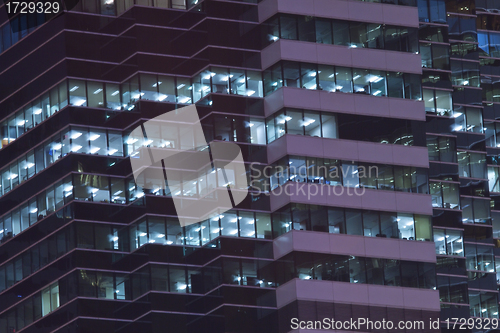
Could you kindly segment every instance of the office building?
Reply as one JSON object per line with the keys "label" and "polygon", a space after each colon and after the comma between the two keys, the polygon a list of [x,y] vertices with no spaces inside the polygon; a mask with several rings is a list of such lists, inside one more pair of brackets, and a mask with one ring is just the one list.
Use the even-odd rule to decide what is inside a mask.
{"label": "office building", "polygon": [[[72,333],[103,332],[306,332],[292,327],[293,317],[301,321],[368,319],[372,321],[423,322],[423,327],[366,328],[359,331],[434,332],[429,322],[441,319],[441,329],[448,332],[446,318],[499,318],[495,256],[500,227],[499,165],[496,123],[498,108],[497,14],[500,2],[487,0],[465,1],[393,0],[378,2],[351,0],[99,0],[66,1],[63,15],[7,15],[6,4],[0,10],[0,332]],[[167,178],[168,187],[135,180],[130,162],[140,148],[184,150],[198,148],[193,138],[175,128],[151,130],[140,140],[130,133],[150,119],[195,103],[207,142],[236,142],[245,161],[247,184],[222,178],[217,168],[202,171],[187,183]],[[216,211],[202,222],[181,226],[171,197],[197,198],[222,188],[237,189],[248,185],[249,195],[233,209]]]}

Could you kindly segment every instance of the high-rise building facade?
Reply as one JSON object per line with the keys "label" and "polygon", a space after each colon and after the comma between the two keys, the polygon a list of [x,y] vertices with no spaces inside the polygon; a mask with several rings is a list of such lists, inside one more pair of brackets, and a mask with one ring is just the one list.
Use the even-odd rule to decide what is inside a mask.
{"label": "high-rise building facade", "polygon": [[[8,3],[0,6],[0,332],[72,333],[103,332],[307,332],[323,329],[393,332],[454,331],[452,318],[473,319],[464,331],[477,332],[498,328],[498,296],[495,258],[500,230],[499,138],[495,127],[499,113],[497,23],[500,1],[387,0],[382,2],[350,0],[83,0],[61,3],[64,14],[16,14]],[[219,194],[216,190],[242,188],[238,177],[223,177],[216,166],[200,171],[195,178],[166,179],[167,187],[146,178],[136,179],[130,164],[141,147],[180,151],[197,148],[193,135],[173,126],[150,127],[141,139],[130,133],[152,118],[195,103],[206,142],[237,142],[245,162],[249,195],[232,210],[214,210],[207,220],[181,227],[172,197],[191,199]],[[365,321],[365,327],[338,326],[324,318],[340,323]],[[377,326],[383,320],[394,325]]]}

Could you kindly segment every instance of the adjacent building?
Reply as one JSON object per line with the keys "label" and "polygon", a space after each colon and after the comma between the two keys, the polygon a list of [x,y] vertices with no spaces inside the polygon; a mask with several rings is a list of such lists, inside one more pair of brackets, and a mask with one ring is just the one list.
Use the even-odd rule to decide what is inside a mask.
{"label": "adjacent building", "polygon": [[[431,322],[438,321],[441,331],[452,331],[447,318],[498,318],[498,291],[495,259],[500,229],[499,139],[495,127],[500,110],[498,41],[499,1],[388,0],[381,2],[350,0],[84,0],[62,3],[63,15],[7,15],[7,4],[0,8],[0,332],[72,333],[193,332],[306,332],[297,322],[317,322],[329,317],[340,322],[354,320],[391,321],[395,327],[358,327],[360,332],[438,332]],[[197,139],[176,127],[150,128],[142,139],[130,133],[150,119],[195,103],[207,142],[235,142],[246,162],[246,184],[209,166],[192,178],[166,179],[167,187],[145,178],[135,181],[130,162],[142,147],[182,151],[198,148]],[[232,210],[214,210],[208,219],[182,227],[171,197],[193,199],[218,195],[218,190],[248,187],[249,195]]]}

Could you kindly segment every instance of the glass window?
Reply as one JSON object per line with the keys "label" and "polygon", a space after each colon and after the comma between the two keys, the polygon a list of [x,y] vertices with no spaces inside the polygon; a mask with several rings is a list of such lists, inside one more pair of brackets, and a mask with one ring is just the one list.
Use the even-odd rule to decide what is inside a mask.
{"label": "glass window", "polygon": [[231,94],[241,95],[245,95],[246,93],[246,78],[244,70],[231,69],[230,72],[230,76]]}
{"label": "glass window", "polygon": [[186,293],[187,291],[186,273],[184,267],[180,267],[170,266],[169,269],[169,282],[170,292]]}
{"label": "glass window", "polygon": [[381,235],[383,235],[388,238],[400,238],[399,232],[398,219],[397,215],[394,213],[389,213],[381,212],[380,215]]}
{"label": "glass window", "polygon": [[82,80],[69,80],[69,84],[70,102],[68,102],[72,105],[79,106],[87,106],[86,87],[86,82]]}
{"label": "glass window", "polygon": [[222,215],[220,215],[221,227],[221,233],[222,235],[231,236],[238,236],[238,230],[237,225],[238,219],[237,215],[233,212],[228,211],[230,212],[226,212]]}
{"label": "glass window", "polygon": [[283,62],[283,64],[284,86],[289,87],[300,87],[299,63],[293,62]]}
{"label": "glass window", "polygon": [[280,37],[284,39],[298,40],[297,39],[297,21],[296,17],[292,16],[287,16],[284,15],[280,16]]}
{"label": "glass window", "polygon": [[348,208],[345,212],[346,228],[346,233],[352,235],[363,235],[362,224],[361,212],[360,211],[352,210],[348,210]]}
{"label": "glass window", "polygon": [[339,21],[335,20],[332,22],[333,36],[333,41],[335,45],[339,45],[348,46],[350,45],[349,26],[349,23],[344,21]]}
{"label": "glass window", "polygon": [[403,74],[399,72],[397,73],[391,72],[387,72],[387,78],[388,96],[391,97],[403,98]]}
{"label": "glass window", "polygon": [[360,69],[353,69],[353,74],[354,92],[357,93],[369,94],[370,93],[369,86],[370,83],[369,78],[369,72],[368,70]]}
{"label": "glass window", "polygon": [[481,109],[471,108],[466,108],[466,119],[467,131],[472,132],[478,133],[482,133],[483,131],[483,127],[482,114]]}
{"label": "glass window", "polygon": [[310,89],[314,90],[317,89],[317,85],[316,81],[317,73],[316,65],[310,64],[301,64],[301,87],[306,89]]}
{"label": "glass window", "polygon": [[333,38],[332,30],[331,21],[326,19],[316,18],[315,21],[316,43],[331,44],[332,44]]}
{"label": "glass window", "polygon": [[416,215],[414,216],[415,222],[415,232],[416,240],[423,241],[430,241],[432,237],[432,225],[430,219],[430,217],[421,215]]}
{"label": "glass window", "polygon": [[367,39],[366,43],[367,47],[371,48],[382,49],[384,48],[384,42],[383,29],[382,25],[378,24],[367,24]]}
{"label": "glass window", "polygon": [[363,213],[363,231],[364,229],[363,235],[366,236],[371,237],[380,236],[380,234],[379,217],[377,212],[373,212],[367,211]]}
{"label": "glass window", "polygon": [[332,92],[336,91],[335,82],[335,77],[334,70],[333,66],[329,66],[319,65],[318,68],[318,79],[319,81],[318,90],[323,90]]}
{"label": "glass window", "polygon": [[254,214],[250,212],[246,212],[240,211],[239,214],[238,221],[239,219],[240,237],[250,237],[255,238],[255,221]]}
{"label": "glass window", "polygon": [[386,73],[381,71],[376,71],[372,70],[370,73],[368,81],[370,82],[370,91],[372,95],[377,96],[385,96],[387,95],[386,90]]}
{"label": "glass window", "polygon": [[293,111],[289,109],[289,110],[286,111],[286,115],[278,122],[286,123],[287,133],[289,134],[304,135],[304,128],[303,124],[304,124],[303,118],[302,111]]}
{"label": "glass window", "polygon": [[[59,84],[59,109],[61,109],[67,105],[68,105],[68,83],[67,81],[63,81],[63,82]],[[37,111],[33,110],[34,113]]]}
{"label": "glass window", "polygon": [[448,52],[449,48],[447,45],[444,45],[432,44],[432,64],[434,69],[448,70],[450,69],[449,56]]}
{"label": "glass window", "polygon": [[217,93],[225,94],[229,94],[229,77],[228,70],[223,68],[213,67],[211,68],[212,72],[211,74],[212,86],[212,92]]}
{"label": "glass window", "polygon": [[247,86],[246,95],[249,96],[259,97],[263,97],[263,89],[262,76],[260,72],[254,71],[247,71],[247,76],[246,78],[247,82]]}
{"label": "glass window", "polygon": [[271,68],[265,71],[264,72],[264,84],[265,94],[267,95],[279,88],[283,86],[282,73],[281,69],[281,65],[282,64],[278,63]]}
{"label": "glass window", "polygon": [[324,113],[321,114],[322,133],[322,137],[327,138],[338,138],[337,129],[336,118],[335,116]]}
{"label": "glass window", "polygon": [[306,112],[304,113],[303,126],[305,131],[305,135],[310,136],[318,137],[322,137],[321,128],[320,113]]}
{"label": "glass window", "polygon": [[[402,286],[402,281],[403,276],[401,276],[401,272],[403,269],[400,264],[403,264],[398,260],[388,259],[383,260],[384,264],[384,285],[393,286]],[[413,287],[417,287],[417,284],[411,286]],[[410,272],[404,272],[408,274]]]}
{"label": "glass window", "polygon": [[160,101],[174,103],[176,102],[175,89],[176,89],[175,82],[175,78],[167,76],[159,75],[158,78],[157,87],[158,85],[158,91],[159,91],[157,100]]}
{"label": "glass window", "polygon": [[88,101],[87,106],[90,107],[96,108],[100,108],[104,107],[104,88],[103,83],[99,82],[95,82],[87,81],[87,91]]}
{"label": "glass window", "polygon": [[105,87],[106,97],[106,107],[112,109],[116,110],[120,110],[124,108],[120,105],[120,88],[118,84],[106,83]]}
{"label": "glass window", "polygon": [[[181,104],[188,104],[192,103],[192,87],[190,83],[190,79],[188,78],[177,78],[176,82],[177,94],[177,102]],[[166,99],[166,95],[160,95],[158,98],[159,101],[162,101]]]}
{"label": "glass window", "polygon": [[367,27],[365,23],[351,22],[349,23],[350,31],[351,42],[350,45],[352,47],[366,47],[367,39]]}
{"label": "glass window", "polygon": [[270,215],[265,213],[264,213],[256,213],[256,218],[257,238],[273,239],[272,238],[271,222]]}
{"label": "glass window", "polygon": [[251,118],[249,123],[248,121],[248,125],[250,128],[250,142],[254,144],[266,144],[266,140],[265,125],[263,120],[255,118]]}
{"label": "glass window", "polygon": [[298,19],[298,28],[299,40],[303,41],[314,42],[316,41],[315,19],[314,17],[308,16],[300,16],[296,19]]}
{"label": "glass window", "polygon": [[339,67],[335,67],[336,89],[342,92],[347,93],[352,93],[353,91],[352,81],[353,79],[352,72],[351,68]]}
{"label": "glass window", "polygon": [[100,13],[103,15],[115,16],[115,5],[114,1],[105,0],[101,0],[100,3]]}
{"label": "glass window", "polygon": [[409,99],[420,100],[422,96],[421,93],[421,79],[419,75],[413,74],[404,74],[405,96],[405,98]]}

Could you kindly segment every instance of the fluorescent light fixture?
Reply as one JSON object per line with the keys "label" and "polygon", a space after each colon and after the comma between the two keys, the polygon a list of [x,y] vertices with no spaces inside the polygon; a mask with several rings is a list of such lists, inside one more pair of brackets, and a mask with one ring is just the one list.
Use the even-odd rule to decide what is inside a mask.
{"label": "fluorescent light fixture", "polygon": [[357,79],[361,78],[361,75],[357,75],[353,77],[353,80],[357,80]]}
{"label": "fluorescent light fixture", "polygon": [[453,115],[453,118],[457,118],[461,116],[462,116],[463,113],[457,112],[456,111]]}
{"label": "fluorescent light fixture", "polygon": [[65,187],[64,190],[66,192],[72,191],[73,187],[72,185],[69,185]]}
{"label": "fluorescent light fixture", "polygon": [[72,87],[69,91],[72,92],[76,91],[79,87],[77,86]]}
{"label": "fluorescent light fixture", "polygon": [[169,240],[165,242],[167,243],[165,244],[169,245],[173,244],[173,242]]}
{"label": "fluorescent light fixture", "polygon": [[463,126],[459,125],[461,126],[457,126],[452,130],[456,131],[458,131],[462,130]]}
{"label": "fluorescent light fixture", "polygon": [[138,141],[138,139],[134,138],[129,138],[126,142],[126,144],[132,144]]}
{"label": "fluorescent light fixture", "polygon": [[153,144],[153,140],[149,139],[147,140],[145,140],[143,144],[144,145],[146,146],[151,144],[152,142]]}
{"label": "fluorescent light fixture", "polygon": [[177,89],[181,89],[181,88],[185,87],[185,84],[181,84],[177,86]]}
{"label": "fluorescent light fixture", "polygon": [[255,92],[254,90],[253,90],[248,90],[246,94],[248,95],[246,96],[251,96],[256,93]]}
{"label": "fluorescent light fixture", "polygon": [[110,95],[113,96],[117,96],[115,95],[119,94],[119,90],[118,90],[114,92]]}
{"label": "fluorescent light fixture", "polygon": [[34,108],[33,114],[38,115],[42,113],[42,109],[40,108],[36,108],[35,110]]}
{"label": "fluorescent light fixture", "polygon": [[82,148],[82,146],[80,145],[75,145],[71,150],[72,152],[76,152]]}
{"label": "fluorescent light fixture", "polygon": [[90,141],[94,141],[100,137],[100,135],[98,134],[94,134],[90,136],[89,139]]}
{"label": "fluorescent light fixture", "polygon": [[60,143],[56,144],[53,146],[54,151],[55,150],[60,150],[62,148],[62,144]]}
{"label": "fluorescent light fixture", "polygon": [[235,235],[239,232],[237,231],[239,230],[235,229],[231,231],[230,230],[229,234],[234,235]]}
{"label": "fluorescent light fixture", "polygon": [[136,196],[138,198],[140,198],[144,196],[144,193],[143,192],[139,192]]}
{"label": "fluorescent light fixture", "polygon": [[35,213],[39,210],[36,208],[34,208],[30,210],[30,213],[34,214]]}
{"label": "fluorescent light fixture", "polygon": [[168,96],[169,95],[160,94],[160,95],[157,99],[158,101],[162,101],[166,99]]}
{"label": "fluorescent light fixture", "polygon": [[115,149],[110,149],[108,153],[110,154],[108,155],[113,155],[114,154],[119,150]]}
{"label": "fluorescent light fixture", "polygon": [[104,90],[100,88],[98,89],[97,90],[92,93],[94,94],[98,94]]}
{"label": "fluorescent light fixture", "polygon": [[310,75],[308,76],[315,77],[316,77],[317,73],[316,72],[312,72],[308,74]]}
{"label": "fluorescent light fixture", "polygon": [[82,135],[82,133],[80,132],[75,132],[69,137],[72,139],[76,139]]}
{"label": "fluorescent light fixture", "polygon": [[92,149],[91,147],[90,153],[93,154],[97,153],[101,148],[97,147],[93,147]]}
{"label": "fluorescent light fixture", "polygon": [[184,103],[188,103],[191,99],[188,97],[184,97],[180,99],[179,98],[179,103],[184,104]]}
{"label": "fluorescent light fixture", "polygon": [[81,99],[76,102],[72,104],[76,105],[74,106],[80,106],[84,104],[85,104],[86,100],[85,99]]}
{"label": "fluorescent light fixture", "polygon": [[22,120],[18,122],[17,125],[18,126],[24,126],[26,122],[27,121]]}

